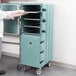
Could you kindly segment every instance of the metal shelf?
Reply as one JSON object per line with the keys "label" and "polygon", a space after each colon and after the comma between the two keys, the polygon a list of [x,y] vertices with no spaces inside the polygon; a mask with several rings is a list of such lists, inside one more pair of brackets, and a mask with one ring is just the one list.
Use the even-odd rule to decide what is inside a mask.
{"label": "metal shelf", "polygon": [[31,26],[25,25],[24,27],[36,28],[41,28],[38,26],[33,26],[29,25]]}
{"label": "metal shelf", "polygon": [[36,19],[30,18],[24,18],[24,20],[29,20],[40,21],[40,19]]}
{"label": "metal shelf", "polygon": [[31,12],[31,14],[34,13],[40,13],[42,11],[27,11],[25,12],[30,14]]}

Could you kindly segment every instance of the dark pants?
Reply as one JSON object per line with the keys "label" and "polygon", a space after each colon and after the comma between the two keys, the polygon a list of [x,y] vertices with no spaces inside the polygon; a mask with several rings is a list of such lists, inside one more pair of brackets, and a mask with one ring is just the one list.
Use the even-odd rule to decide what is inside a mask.
{"label": "dark pants", "polygon": [[[1,48],[2,42],[2,38],[0,36],[0,59],[1,57]],[[2,75],[6,73],[5,71],[1,70],[0,71],[0,75]]]}
{"label": "dark pants", "polygon": [[1,45],[2,41],[2,38],[0,36],[0,59],[1,57],[1,47],[2,43]]}

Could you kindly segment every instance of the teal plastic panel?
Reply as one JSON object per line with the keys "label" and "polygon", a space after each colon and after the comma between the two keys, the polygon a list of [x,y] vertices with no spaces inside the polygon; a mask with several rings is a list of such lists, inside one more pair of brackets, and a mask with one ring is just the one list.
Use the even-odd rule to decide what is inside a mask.
{"label": "teal plastic panel", "polygon": [[[4,33],[15,34],[19,34],[19,25],[18,18],[16,18],[13,20],[14,19],[4,20]],[[4,11],[12,11],[20,9],[19,8],[18,4],[3,4],[1,9]]]}
{"label": "teal plastic panel", "polygon": [[53,24],[54,12],[54,5],[48,5],[48,11],[49,17],[47,17],[48,21],[48,26],[49,30],[48,35],[50,36],[47,36],[48,41],[47,39],[48,43],[48,48],[47,46],[48,50],[48,60],[50,60],[51,61],[53,56],[51,55],[53,55],[52,51],[53,49],[52,48],[53,42],[52,44],[53,36]]}
{"label": "teal plastic panel", "polygon": [[47,23],[48,21],[47,28],[47,49],[48,53],[46,59],[47,60],[51,61],[52,59],[52,36],[53,38],[52,34],[53,28],[52,29],[53,25],[53,12],[54,14],[53,9],[53,5],[47,5]]}
{"label": "teal plastic panel", "polygon": [[42,12],[41,21],[41,41],[44,41],[44,43],[42,43],[41,47],[43,48],[41,49],[45,51],[41,54],[43,54],[44,62],[41,67],[43,67],[46,63],[46,59],[45,61],[46,57],[46,48],[47,44],[46,46],[46,40],[47,30],[46,25],[47,27],[46,17],[47,15],[46,8],[47,10],[46,5],[42,4],[41,7],[41,14]]}
{"label": "teal plastic panel", "polygon": [[0,10],[1,8],[1,2],[0,4]]}
{"label": "teal plastic panel", "polygon": [[35,36],[27,35],[22,34],[21,37],[21,64],[23,64],[35,67],[40,67],[40,52],[41,48],[40,43],[40,37],[39,36]]}

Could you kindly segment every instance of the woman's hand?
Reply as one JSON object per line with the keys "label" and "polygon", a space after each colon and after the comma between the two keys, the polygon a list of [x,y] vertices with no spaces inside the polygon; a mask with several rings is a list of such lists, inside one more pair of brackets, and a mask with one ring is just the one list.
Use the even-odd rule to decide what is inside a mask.
{"label": "woman's hand", "polygon": [[11,11],[11,13],[12,17],[16,17],[24,15],[27,15],[29,13],[23,10],[18,10],[16,11]]}
{"label": "woman's hand", "polygon": [[25,15],[29,13],[23,10],[18,10],[18,14],[23,15]]}

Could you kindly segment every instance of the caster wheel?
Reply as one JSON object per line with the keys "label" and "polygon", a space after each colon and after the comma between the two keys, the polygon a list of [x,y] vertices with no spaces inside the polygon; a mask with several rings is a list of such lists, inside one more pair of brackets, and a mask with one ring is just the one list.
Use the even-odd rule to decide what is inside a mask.
{"label": "caster wheel", "polygon": [[18,64],[17,69],[17,70],[21,70],[22,69],[22,65]]}
{"label": "caster wheel", "polygon": [[41,69],[36,69],[36,74],[39,75],[41,74]]}
{"label": "caster wheel", "polygon": [[26,72],[31,69],[27,66],[24,66],[24,72]]}
{"label": "caster wheel", "polygon": [[51,66],[51,62],[48,62],[47,66],[50,67]]}

